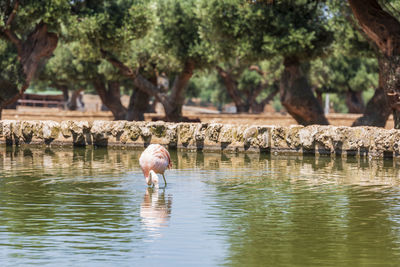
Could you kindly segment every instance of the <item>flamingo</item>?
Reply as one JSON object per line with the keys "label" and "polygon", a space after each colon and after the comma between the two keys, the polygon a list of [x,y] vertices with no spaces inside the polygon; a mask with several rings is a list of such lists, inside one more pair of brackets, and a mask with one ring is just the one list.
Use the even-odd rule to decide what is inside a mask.
{"label": "flamingo", "polygon": [[164,174],[165,170],[172,167],[172,163],[170,159],[170,154],[166,148],[158,144],[151,144],[143,151],[139,159],[139,164],[145,177],[146,182],[149,186],[152,185],[158,188],[158,178],[157,173],[162,174],[166,187],[167,183]]}

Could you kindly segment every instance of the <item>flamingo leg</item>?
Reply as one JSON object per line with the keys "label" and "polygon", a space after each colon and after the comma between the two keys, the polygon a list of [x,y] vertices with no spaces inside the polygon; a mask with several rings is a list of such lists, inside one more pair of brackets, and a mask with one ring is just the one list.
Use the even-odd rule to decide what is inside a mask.
{"label": "flamingo leg", "polygon": [[167,184],[164,174],[162,174],[165,184],[166,187]]}

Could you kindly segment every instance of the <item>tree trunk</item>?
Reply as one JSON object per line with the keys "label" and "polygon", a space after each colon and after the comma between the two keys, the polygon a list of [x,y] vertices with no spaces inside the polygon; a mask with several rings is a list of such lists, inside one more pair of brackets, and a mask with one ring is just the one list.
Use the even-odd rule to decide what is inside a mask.
{"label": "tree trunk", "polygon": [[382,64],[382,68],[383,86],[389,106],[392,109],[394,122],[394,129],[400,129],[400,69],[400,55],[390,57],[385,57],[382,59],[383,63]]}
{"label": "tree trunk", "polygon": [[382,87],[378,87],[375,91],[373,96],[367,104],[364,115],[353,122],[352,126],[368,126],[385,127],[388,118],[391,112],[391,109],[388,104],[384,91]]}
{"label": "tree trunk", "polygon": [[377,0],[349,0],[350,7],[364,32],[377,46],[382,53],[382,62],[380,62],[380,74],[383,78],[383,89],[387,99],[389,107],[392,109],[394,117],[394,124],[396,129],[400,129],[400,56],[400,22],[393,16],[382,8]]}
{"label": "tree trunk", "polygon": [[20,97],[20,93],[18,88],[16,84],[11,82],[7,80],[0,80],[0,109],[5,108],[9,105],[13,103]]}
{"label": "tree trunk", "polygon": [[384,91],[385,83],[388,80],[385,76],[386,71],[385,70],[384,58],[378,56],[379,68],[379,81],[378,88],[376,89],[374,94],[367,104],[363,116],[354,121],[353,126],[368,126],[385,127],[388,118],[392,110],[388,102],[386,95]]}
{"label": "tree trunk", "polygon": [[322,91],[317,89],[314,90],[316,94],[316,98],[318,102],[321,107],[323,106],[323,102]]}
{"label": "tree trunk", "polygon": [[306,75],[304,75],[301,69],[299,60],[295,57],[286,57],[284,60],[284,70],[281,77],[280,88],[281,100],[282,104],[293,118],[300,124],[305,125],[318,124],[327,125],[329,124],[324,115],[323,109],[319,104],[312,91]]}
{"label": "tree trunk", "polygon": [[63,98],[65,102],[68,102],[69,98],[68,86],[63,85],[60,85],[56,87],[63,92]]}
{"label": "tree trunk", "polygon": [[80,94],[84,89],[81,89],[73,91],[72,96],[71,94],[71,98],[67,105],[69,110],[77,110],[78,105],[77,104],[78,98]]}
{"label": "tree trunk", "polygon": [[64,109],[69,109],[69,97],[68,86],[64,85],[56,84],[51,85],[53,86],[59,90],[62,91],[63,95],[64,105]]}
{"label": "tree trunk", "polygon": [[249,112],[250,106],[250,104],[243,101],[239,94],[239,90],[237,88],[237,83],[232,76],[230,72],[225,70],[218,66],[216,68],[219,74],[223,80],[228,93],[234,103],[236,107],[236,112],[239,113],[245,113]]}
{"label": "tree trunk", "polygon": [[[58,43],[58,38],[56,34],[48,32],[47,25],[42,22],[37,25],[32,33],[27,37],[25,41],[20,40],[18,36],[10,30],[10,27],[5,27],[3,31],[4,35],[16,46],[18,53],[18,58],[22,66],[23,77],[24,79],[24,84],[18,89],[16,85],[12,85],[6,94],[2,93],[0,96],[0,109],[14,102],[21,97],[24,92],[29,86],[32,79],[35,75],[39,67],[43,64],[46,59],[51,56]],[[16,6],[14,10],[16,14],[18,6],[18,1],[16,1]]]}
{"label": "tree trunk", "polygon": [[150,104],[149,102],[149,105],[146,111],[147,112],[151,113],[155,113],[156,111],[156,107],[158,102],[157,99],[153,99],[152,103]]}
{"label": "tree trunk", "polygon": [[151,96],[145,92],[136,88],[134,88],[131,96],[129,100],[129,102],[128,111],[126,119],[129,121],[144,121],[144,112],[148,112],[150,104],[150,98]]}
{"label": "tree trunk", "polygon": [[362,92],[360,91],[352,91],[350,88],[346,93],[346,101],[345,101],[348,108],[348,112],[350,113],[354,113],[359,114],[364,112],[365,108],[362,97]]}
{"label": "tree trunk", "polygon": [[166,114],[166,120],[175,122],[182,121],[182,107],[184,103],[186,88],[189,81],[193,74],[195,68],[195,64],[193,61],[189,60],[185,62],[183,70],[176,80],[169,96],[160,90],[157,86],[153,84],[139,73],[133,70],[107,52],[108,51],[101,50],[103,57],[111,63],[115,67],[120,70],[121,74],[131,79],[134,83],[135,87],[151,96],[155,97],[163,106]]}
{"label": "tree trunk", "polygon": [[129,107],[128,105],[127,120],[130,121],[144,121],[144,113],[148,111],[149,103],[150,99],[150,95],[146,93],[141,90],[135,88],[130,98]]}
{"label": "tree trunk", "polygon": [[184,68],[175,81],[170,95],[169,95],[167,103],[160,102],[163,104],[166,116],[166,120],[172,122],[177,122],[181,121],[183,117],[182,114],[182,109],[184,102],[185,98],[185,94],[188,83],[193,74],[194,68],[195,70],[195,65],[193,61],[189,60],[184,64]]}
{"label": "tree trunk", "polygon": [[119,82],[111,81],[107,83],[108,91],[105,84],[101,79],[97,79],[93,81],[94,87],[101,99],[103,104],[111,111],[114,117],[114,120],[125,120],[127,117],[127,109],[122,105],[121,100],[120,90],[120,86]]}
{"label": "tree trunk", "polygon": [[260,102],[258,104],[256,100],[252,101],[250,108],[251,113],[255,114],[260,113],[261,113],[264,111],[265,107],[275,96],[279,91],[279,89],[278,87],[272,91],[267,97]]}

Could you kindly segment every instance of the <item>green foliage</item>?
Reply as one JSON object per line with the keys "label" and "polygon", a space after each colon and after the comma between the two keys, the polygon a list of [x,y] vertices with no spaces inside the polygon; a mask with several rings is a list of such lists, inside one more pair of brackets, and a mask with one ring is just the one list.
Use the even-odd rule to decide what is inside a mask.
{"label": "green foliage", "polygon": [[17,57],[17,52],[15,47],[9,43],[4,41],[0,39],[0,68],[1,70],[0,75],[0,79],[4,84],[7,80],[7,83],[10,83],[17,88],[21,87],[25,82],[24,76],[23,74],[22,65],[18,62]]}
{"label": "green foliage", "polygon": [[[101,49],[117,55],[124,62],[131,60],[133,56],[129,56],[134,48],[134,41],[147,33],[150,28],[152,21],[152,15],[146,2],[133,0],[103,1],[91,1],[71,1],[71,13],[67,23],[65,23],[62,31],[63,37],[53,56],[49,61],[39,78],[40,82],[45,86],[57,86],[62,85],[67,86],[71,90],[82,88],[88,90],[92,90],[92,84],[94,80],[100,79],[104,82],[111,81],[118,81],[125,85],[132,87],[127,78],[122,76],[117,69],[112,66],[109,62],[102,58]],[[130,65],[137,66],[136,61],[131,61]]]}
{"label": "green foliage", "polygon": [[107,61],[103,59],[91,60],[91,58],[84,59],[80,49],[81,47],[79,42],[71,42],[69,43],[61,43],[54,52],[54,56],[48,61],[44,69],[40,74],[33,86],[40,84],[44,87],[52,87],[67,86],[69,90],[74,90],[83,88],[87,91],[93,91],[92,84],[93,80],[102,79],[105,81],[119,81],[124,84],[128,82],[126,78],[119,74],[119,72]]}
{"label": "green foliage", "polygon": [[159,39],[160,44],[164,51],[176,57],[178,61],[183,62],[190,60],[194,61],[197,69],[203,67],[210,63],[210,60],[214,52],[214,49],[205,37],[201,35],[201,30],[203,23],[202,18],[198,10],[199,7],[196,0],[188,0],[184,1],[176,0],[159,0],[157,3],[157,15],[159,19],[159,23],[156,29]]}
{"label": "green foliage", "polygon": [[[210,39],[217,52],[213,59],[220,65],[229,70],[237,84],[242,100],[246,103],[262,82],[264,90],[257,97],[258,101],[265,98],[273,89],[277,90],[279,77],[282,70],[282,58],[293,57],[302,61],[307,61],[322,55],[326,55],[333,40],[333,32],[325,25],[328,19],[324,15],[324,5],[314,1],[274,1],[272,5],[261,1],[251,1],[231,0],[223,1],[214,0],[210,1],[204,1],[201,9],[205,26],[202,29],[202,34]],[[264,65],[259,68],[268,74],[265,78],[254,72],[246,70],[250,65],[255,64],[259,65],[262,60]],[[269,66],[266,62],[270,62]]]}
{"label": "green foliage", "polygon": [[223,85],[216,72],[212,71],[213,72],[196,72],[190,81],[187,90],[187,97],[196,97],[200,98],[203,103],[212,103],[216,107],[221,110],[224,104],[229,103],[229,98]]}
{"label": "green foliage", "polygon": [[[331,47],[331,52],[328,56],[318,58],[312,61],[311,68],[311,81],[314,87],[323,92],[336,93],[336,95],[332,94],[330,100],[336,112],[348,112],[345,102],[345,93],[350,90],[353,91],[364,91],[376,88],[378,84],[378,66],[377,57],[373,47],[365,39],[351,15],[351,11],[345,2],[332,1],[327,3],[326,10],[328,17],[327,23],[330,28],[334,30],[334,35],[335,41]],[[365,98],[365,94],[363,94],[364,103],[369,98]]]}
{"label": "green foliage", "polygon": [[[238,89],[245,101],[249,95],[251,95],[261,84],[263,89],[256,99],[258,101],[268,96],[278,86],[277,82],[279,79],[282,69],[281,58],[278,57],[271,60],[259,62],[258,67],[265,72],[264,76],[260,75],[258,72],[250,70],[244,66],[237,65],[237,66],[228,65],[223,66],[231,69],[238,83]],[[191,80],[187,92],[187,98],[196,97],[201,99],[203,103],[211,103],[217,108],[222,109],[222,106],[232,101],[231,100],[227,92],[222,79],[215,71],[210,71],[206,72],[196,72],[194,76]],[[278,110],[282,109],[278,96],[275,100],[274,106]]]}
{"label": "green foliage", "polygon": [[265,60],[253,65],[258,67],[263,73],[263,75],[249,68],[245,68],[238,80],[238,89],[248,94],[255,90],[258,86],[262,85],[263,89],[259,96],[258,95],[257,100],[260,100],[264,98],[273,90],[277,89],[279,79],[283,70],[282,59],[281,57],[276,57],[269,60]]}
{"label": "green foliage", "polygon": [[277,1],[273,4],[269,4],[257,2],[244,2],[240,0],[234,0],[222,1],[215,0],[206,2],[205,7],[208,18],[208,28],[211,38],[217,43],[220,50],[225,58],[230,58],[234,53],[241,58],[252,60],[263,59],[269,58],[277,55],[292,56],[294,55],[301,59],[309,59],[324,53],[326,48],[333,40],[333,33],[328,29],[322,7],[324,6],[316,1]]}
{"label": "green foliage", "polygon": [[[365,97],[378,83],[378,66],[374,50],[352,23],[351,11],[344,1],[313,1],[309,0],[275,1],[211,0],[111,0],[105,1],[85,0],[20,0],[18,11],[11,28],[23,41],[38,23],[44,22],[61,37],[58,47],[37,79],[35,86],[46,87],[65,84],[69,89],[86,88],[90,90],[93,79],[122,82],[128,93],[132,87],[130,81],[121,75],[102,55],[101,50],[107,51],[133,70],[139,70],[146,78],[153,78],[157,72],[169,77],[170,85],[186,61],[193,61],[198,70],[190,82],[186,97],[198,97],[219,107],[230,101],[220,78],[213,69],[218,65],[231,71],[244,98],[262,82],[265,86],[258,100],[266,97],[276,86],[282,70],[282,57],[295,56],[305,62],[311,61],[310,77],[313,85],[324,92],[336,92],[337,96],[331,98],[336,108],[345,112],[343,93],[348,90],[363,91]],[[24,83],[21,64],[17,60],[15,47],[9,43],[4,34],[0,34],[0,76],[1,88],[21,87]],[[4,28],[14,7],[15,0],[0,1],[0,29]],[[384,8],[395,15],[399,5],[398,1],[384,1]],[[247,68],[254,64],[267,74],[262,75]],[[273,99],[273,105],[278,111],[281,107],[278,96]]]}
{"label": "green foliage", "polygon": [[238,89],[244,91],[242,90],[246,90],[249,88],[255,88],[259,84],[262,82],[262,78],[259,74],[254,71],[248,70],[250,69],[245,69],[242,74],[239,78],[239,82]]}
{"label": "green foliage", "polygon": [[362,93],[362,97],[364,101],[364,104],[367,105],[368,101],[372,98],[375,92],[375,89],[373,88],[369,88],[365,90]]}
{"label": "green foliage", "polygon": [[[19,0],[19,6],[15,17],[12,24],[11,28],[15,33],[23,38],[27,32],[30,32],[39,22],[43,22],[48,25],[50,30],[55,31],[59,30],[61,22],[65,22],[70,13],[70,1],[66,0]],[[11,1],[0,1],[0,28],[6,26],[6,23],[10,16],[14,7],[15,0]]]}
{"label": "green foliage", "polygon": [[119,0],[117,1],[84,1],[85,5],[82,4],[77,6],[67,29],[67,35],[74,40],[79,41],[82,54],[86,59],[90,57],[93,61],[101,57],[100,49],[115,53],[122,53],[130,47],[131,41],[142,37],[147,34],[152,24],[152,11],[148,8],[148,4],[142,1],[130,0]]}
{"label": "green foliage", "polygon": [[392,16],[398,20],[399,22],[400,20],[400,2],[397,0],[379,0],[379,3],[382,8]]}
{"label": "green foliage", "polygon": [[281,103],[279,95],[276,95],[272,101],[272,106],[276,112],[280,112],[281,111],[283,107]]}
{"label": "green foliage", "polygon": [[349,90],[356,91],[362,91],[371,87],[376,88],[378,81],[378,66],[376,58],[370,58],[354,57],[338,54],[339,55],[323,59],[318,59],[313,62],[312,67],[313,74],[312,76],[313,84],[322,91],[341,93],[345,92]]}
{"label": "green foliage", "polygon": [[0,77],[0,101],[7,100],[13,98],[15,94],[17,94],[19,89],[25,82],[22,66],[17,59],[17,53],[15,47],[11,45],[11,44],[0,39],[0,70],[1,68]]}
{"label": "green foliage", "polygon": [[[330,94],[329,100],[331,106],[336,113],[348,113],[348,108],[344,100],[344,97],[340,94]],[[323,103],[325,103],[325,94],[323,97]]]}
{"label": "green foliage", "polygon": [[[62,22],[67,19],[70,9],[70,4],[68,0],[54,0],[50,1],[40,0],[9,0],[0,2],[0,63],[1,70],[0,77],[0,108],[6,103],[18,97],[19,93],[27,88],[27,72],[34,75],[37,69],[29,69],[29,65],[35,68],[37,63],[44,63],[42,55],[31,57],[31,50],[36,50],[31,43],[24,43],[34,31],[38,25],[47,24],[47,31],[58,31]],[[25,71],[20,61],[28,62],[30,64],[24,64]],[[33,51],[39,55],[41,51]]]}
{"label": "green foliage", "polygon": [[159,35],[157,31],[153,29],[144,37],[139,39],[133,40],[130,45],[128,50],[125,51],[125,53],[121,54],[121,58],[125,64],[132,67],[133,69],[140,68],[142,74],[146,76],[149,74],[154,73],[155,70],[161,73],[165,73],[169,78],[173,79],[176,74],[181,70],[182,62],[180,62],[174,54],[168,52],[164,49],[159,41]]}

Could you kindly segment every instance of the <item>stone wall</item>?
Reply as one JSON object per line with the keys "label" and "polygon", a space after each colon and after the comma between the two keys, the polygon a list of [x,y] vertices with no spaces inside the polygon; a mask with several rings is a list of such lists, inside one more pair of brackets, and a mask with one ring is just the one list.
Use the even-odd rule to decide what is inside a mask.
{"label": "stone wall", "polygon": [[373,127],[348,127],[320,126],[314,125],[305,127],[296,125],[288,127],[261,125],[233,125],[213,123],[176,123],[154,122],[102,121],[95,121],[91,123],[84,121],[64,121],[60,123],[52,121],[26,121],[4,120],[0,122],[0,142],[10,145],[40,144],[47,145],[106,146],[143,147],[151,143],[158,143],[173,148],[192,150],[246,152],[287,153],[304,153],[327,154],[354,155],[377,157],[390,157],[400,155],[400,130],[389,130]]}

